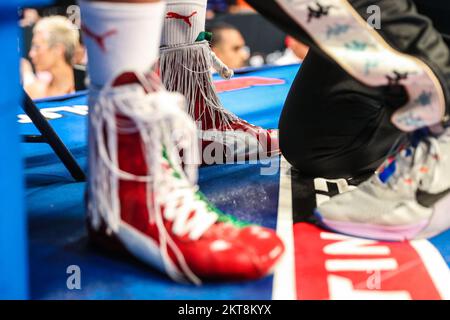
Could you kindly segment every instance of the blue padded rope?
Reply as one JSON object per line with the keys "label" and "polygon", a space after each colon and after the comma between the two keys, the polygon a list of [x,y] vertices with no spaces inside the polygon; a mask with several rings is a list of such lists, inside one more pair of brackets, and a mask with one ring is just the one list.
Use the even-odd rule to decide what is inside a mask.
{"label": "blue padded rope", "polygon": [[0,72],[0,142],[0,199],[0,299],[22,299],[27,298],[28,293],[26,245],[26,219],[24,211],[22,162],[20,151],[18,128],[16,115],[20,101],[19,65],[18,42],[17,9],[11,5],[7,8],[0,9],[0,38],[2,42],[3,49],[0,53],[0,60],[2,64]]}
{"label": "blue padded rope", "polygon": [[28,299],[28,274],[26,220],[24,201],[22,161],[20,150],[20,141],[16,114],[22,98],[21,94],[19,76],[19,57],[18,46],[19,42],[18,11],[18,6],[27,3],[28,5],[43,4],[44,1],[28,0],[10,0],[0,2],[0,38],[2,42],[2,49],[0,53],[0,157],[0,299]]}

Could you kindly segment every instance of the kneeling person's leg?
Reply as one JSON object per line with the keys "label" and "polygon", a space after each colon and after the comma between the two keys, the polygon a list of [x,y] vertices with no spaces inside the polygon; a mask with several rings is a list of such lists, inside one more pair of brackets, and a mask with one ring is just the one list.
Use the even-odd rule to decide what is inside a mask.
{"label": "kneeling person's leg", "polygon": [[393,110],[385,98],[385,90],[381,88],[370,88],[353,79],[335,63],[316,53],[312,49],[306,58],[293,84],[283,109],[279,123],[280,135],[280,147],[283,154],[290,163],[304,175],[316,177],[338,178],[353,177],[373,172],[381,164],[392,146],[403,133],[390,123],[390,116]]}

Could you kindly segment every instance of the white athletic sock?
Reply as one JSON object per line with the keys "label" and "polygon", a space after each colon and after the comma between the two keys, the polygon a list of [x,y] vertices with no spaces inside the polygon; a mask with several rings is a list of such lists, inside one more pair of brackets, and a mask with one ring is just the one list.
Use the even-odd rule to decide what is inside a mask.
{"label": "white athletic sock", "polygon": [[180,44],[186,44],[195,42],[200,32],[205,31],[206,7],[207,0],[167,0],[166,14],[164,18],[164,23],[162,39],[162,46],[170,46]]}
{"label": "white athletic sock", "polygon": [[91,85],[95,88],[100,88],[122,72],[129,70],[143,72],[148,71],[158,58],[165,4],[164,2],[146,3],[128,3],[94,2],[80,1],[83,34],[88,53],[88,66]]}

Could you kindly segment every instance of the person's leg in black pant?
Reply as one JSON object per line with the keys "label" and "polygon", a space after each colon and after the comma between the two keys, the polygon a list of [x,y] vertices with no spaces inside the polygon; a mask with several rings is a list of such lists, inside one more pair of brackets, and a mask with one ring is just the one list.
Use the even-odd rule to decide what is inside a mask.
{"label": "person's leg in black pant", "polygon": [[[351,77],[321,51],[312,40],[279,6],[275,1],[265,1],[249,0],[256,9],[287,32],[311,46],[311,51],[305,60],[286,101],[279,124],[280,130],[280,144],[283,154],[290,163],[304,175],[334,178],[355,176],[372,172],[380,165],[395,142],[403,134],[390,123],[391,114],[400,106],[404,104],[407,98],[402,89],[390,90],[386,87],[373,88],[362,84]],[[385,0],[373,1],[365,0],[348,1],[364,18],[368,19],[367,6],[375,4],[381,7],[381,28],[379,32],[390,45],[399,51],[419,57],[429,65],[440,79],[446,92],[450,86],[450,68],[449,49],[428,18],[417,13],[414,4],[408,0]]]}
{"label": "person's leg in black pant", "polygon": [[383,89],[369,88],[356,81],[333,62],[312,50],[309,53],[296,77],[284,106],[279,123],[280,137],[280,147],[284,156],[302,175],[314,177],[339,178],[355,177],[374,172],[396,141],[403,133],[396,128],[389,120],[393,109],[385,99]]}

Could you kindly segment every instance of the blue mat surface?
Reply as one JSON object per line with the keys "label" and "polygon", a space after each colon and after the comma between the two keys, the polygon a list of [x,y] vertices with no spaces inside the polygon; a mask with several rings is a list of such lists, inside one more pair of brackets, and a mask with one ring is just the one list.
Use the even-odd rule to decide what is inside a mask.
{"label": "blue mat surface", "polygon": [[[88,244],[84,223],[84,210],[83,195],[86,183],[75,183],[68,173],[46,144],[22,144],[26,165],[26,197],[29,221],[29,241],[31,297],[35,299],[270,299],[272,292],[272,276],[256,281],[237,283],[210,283],[194,290],[192,286],[174,283],[165,276],[138,262],[102,252]],[[201,168],[199,184],[204,193],[221,209],[242,219],[275,228],[278,200],[279,175],[260,176],[260,168],[266,164],[235,164]],[[258,70],[235,77],[266,77],[284,80],[284,85],[258,86],[221,93],[221,99],[226,107],[248,121],[267,127],[276,127],[281,109],[292,80],[298,69],[299,65]],[[62,117],[49,121],[76,157],[82,167],[86,169],[86,116],[75,114],[63,106],[86,106],[86,95],[82,93],[71,96],[38,101],[38,106],[46,112],[52,111]],[[80,266],[82,277],[82,290],[67,290],[66,282],[68,275],[66,271],[69,265]],[[38,133],[31,123],[21,123],[21,132],[25,134]]]}

